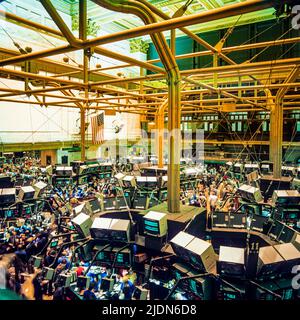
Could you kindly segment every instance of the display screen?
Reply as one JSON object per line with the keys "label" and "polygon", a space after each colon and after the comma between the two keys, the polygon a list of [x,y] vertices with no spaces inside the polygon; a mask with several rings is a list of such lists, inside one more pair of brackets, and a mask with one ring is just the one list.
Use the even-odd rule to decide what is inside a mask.
{"label": "display screen", "polygon": [[103,290],[105,292],[110,290],[111,280],[109,279],[104,278],[103,280],[102,278],[101,286],[101,290]]}
{"label": "display screen", "polygon": [[159,234],[159,223],[157,221],[153,221],[151,220],[145,219],[144,223],[145,225],[145,231],[149,233],[155,234]]}
{"label": "display screen", "polygon": [[22,187],[24,182],[24,179],[17,179],[15,183],[15,187]]}
{"label": "display screen", "polygon": [[10,209],[4,211],[5,218],[10,218],[14,216],[14,210]]}
{"label": "display screen", "polygon": [[23,214],[28,215],[30,215],[32,212],[32,206],[28,206],[30,205],[26,206],[23,206]]}
{"label": "display screen", "polygon": [[115,209],[116,207],[116,202],[115,198],[106,198],[103,200],[104,206],[104,208],[107,210]]}
{"label": "display screen", "polygon": [[97,260],[105,262],[109,262],[110,261],[110,257],[108,252],[107,251],[104,251],[100,252],[97,256]]}
{"label": "display screen", "polygon": [[295,232],[296,231],[288,227],[284,227],[279,237],[279,240],[285,243],[291,242],[294,236]]}
{"label": "display screen", "polygon": [[95,199],[90,201],[91,208],[93,212],[100,211],[101,207],[100,208],[100,204],[98,200],[99,199]]}
{"label": "display screen", "polygon": [[58,241],[52,241],[50,245],[51,248],[54,248],[58,246]]}
{"label": "display screen", "polygon": [[167,192],[168,191],[161,191],[160,196],[160,200],[163,201],[167,200],[167,195],[168,197]]}
{"label": "display screen", "polygon": [[194,279],[190,279],[189,283],[190,281],[190,287],[191,291],[197,294],[198,292],[197,284],[195,280]]}

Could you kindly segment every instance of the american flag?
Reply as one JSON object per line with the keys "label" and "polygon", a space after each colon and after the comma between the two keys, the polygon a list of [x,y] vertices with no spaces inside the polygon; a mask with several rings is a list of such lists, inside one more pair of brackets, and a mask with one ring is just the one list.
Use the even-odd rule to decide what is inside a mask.
{"label": "american flag", "polygon": [[92,117],[91,118],[92,139],[92,143],[95,144],[102,144],[104,141],[104,112],[96,116]]}

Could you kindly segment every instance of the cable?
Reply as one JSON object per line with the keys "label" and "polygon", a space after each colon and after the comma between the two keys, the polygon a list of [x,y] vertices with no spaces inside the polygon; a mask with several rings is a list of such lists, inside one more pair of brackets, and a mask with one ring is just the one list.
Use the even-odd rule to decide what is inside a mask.
{"label": "cable", "polygon": [[[57,46],[48,39],[41,33],[40,33],[37,31],[35,32],[39,35],[50,44],[54,47],[55,47]],[[82,66],[71,57],[67,54],[65,53],[63,54],[67,57],[74,63],[79,67],[80,67]]]}
{"label": "cable", "polygon": [[[250,60],[247,61],[250,62],[257,58],[258,56],[264,52],[273,45],[271,43],[270,45],[264,48],[250,59]],[[279,40],[293,29],[293,27],[292,27],[284,33],[276,39],[275,38],[274,43],[278,40]],[[294,45],[296,44],[298,43],[294,43]],[[281,44],[284,45],[284,44],[285,43]]]}
{"label": "cable", "polygon": [[[254,35],[253,37],[247,40],[240,45],[241,46],[246,44],[250,42],[254,39],[255,39],[261,35],[265,33],[271,29],[275,26],[279,24],[278,23],[276,20],[276,23],[272,24],[271,26],[266,29],[265,29],[259,33]],[[283,21],[287,19],[292,15],[290,14],[288,15],[282,19]]]}

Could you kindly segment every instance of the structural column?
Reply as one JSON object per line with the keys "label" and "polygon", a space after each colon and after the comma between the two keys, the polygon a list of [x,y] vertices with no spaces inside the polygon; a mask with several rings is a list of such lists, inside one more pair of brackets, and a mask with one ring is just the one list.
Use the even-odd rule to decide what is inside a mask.
{"label": "structural column", "polygon": [[[89,92],[87,84],[89,80],[88,76],[89,60],[88,53],[88,49],[83,49],[83,80],[86,85],[85,90],[85,101],[82,108],[80,113],[81,125],[81,161],[85,161],[86,155],[85,149],[86,145],[86,114],[85,110],[87,109],[88,105]],[[79,36],[84,42],[87,38],[87,0],[79,0]]]}
{"label": "structural column", "polygon": [[81,161],[85,161],[85,142],[85,128],[86,124],[85,117],[86,116],[85,109],[83,106],[81,109],[80,107],[80,127],[81,145]]}
{"label": "structural column", "polygon": [[[282,156],[283,134],[283,100],[285,95],[289,89],[288,85],[278,89],[275,99],[275,103],[271,97],[272,95],[270,90],[265,90],[269,98],[268,103],[270,107],[270,122],[271,126],[270,131],[270,159],[273,163],[273,172],[274,178],[281,178]],[[283,84],[291,83],[297,79],[299,72],[299,66],[295,66],[290,72],[286,79]]]}
{"label": "structural column", "polygon": [[275,101],[275,102],[271,104],[270,119],[270,150],[269,148],[270,159],[273,163],[273,175],[275,179],[281,178],[282,156],[282,151],[283,129],[283,106],[282,101]]}
{"label": "structural column", "polygon": [[156,146],[158,158],[158,166],[159,168],[163,168],[164,163],[163,158],[163,154],[164,134],[164,109],[161,110],[156,116]]}
{"label": "structural column", "polygon": [[181,144],[181,132],[180,128],[181,116],[180,104],[181,100],[180,93],[180,86],[179,79],[176,74],[171,74],[168,79],[169,83],[169,89],[168,120],[168,125],[169,137],[168,142],[169,146],[168,150],[169,154],[168,169],[168,208],[169,212],[174,213],[180,212],[180,166]]}

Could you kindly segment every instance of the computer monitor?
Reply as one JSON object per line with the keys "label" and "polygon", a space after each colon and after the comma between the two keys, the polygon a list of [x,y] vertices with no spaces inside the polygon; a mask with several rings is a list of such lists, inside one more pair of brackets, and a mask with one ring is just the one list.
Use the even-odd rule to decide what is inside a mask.
{"label": "computer monitor", "polygon": [[90,283],[90,278],[85,276],[79,276],[77,279],[77,287],[82,290],[87,289],[89,287]]}
{"label": "computer monitor", "polygon": [[279,237],[284,227],[284,224],[279,221],[274,221],[268,233],[268,235],[271,239],[280,241],[279,240]]}
{"label": "computer monitor", "polygon": [[109,263],[111,261],[110,256],[110,252],[109,252],[105,250],[103,252],[102,250],[99,254],[98,252],[97,259],[97,261],[106,262],[104,263]]}
{"label": "computer monitor", "polygon": [[104,198],[103,201],[104,211],[116,210],[117,208],[117,202],[115,197],[107,197],[109,198]]}
{"label": "computer monitor", "polygon": [[53,240],[52,242],[51,240],[50,247],[51,248],[56,248],[58,245],[58,240]]}
{"label": "computer monitor", "polygon": [[101,208],[100,203],[98,198],[94,199],[89,201],[89,202],[91,209],[93,213],[96,213],[101,211]]}
{"label": "computer monitor", "polygon": [[40,268],[42,264],[42,258],[37,256],[32,256],[32,263],[35,268]]}
{"label": "computer monitor", "polygon": [[121,196],[116,198],[117,203],[117,207],[119,210],[123,210],[129,208],[127,207],[131,207],[131,201],[129,197],[125,197]]}
{"label": "computer monitor", "polygon": [[113,290],[114,283],[114,279],[110,278],[103,278],[101,282],[101,287],[100,287],[102,291],[106,292],[110,291],[109,292]]}
{"label": "computer monitor", "polygon": [[123,177],[122,182],[124,188],[131,188],[136,186],[136,180],[135,176],[126,175],[128,176]]}
{"label": "computer monitor", "polygon": [[161,190],[160,192],[160,196],[159,197],[160,201],[166,201],[168,196],[168,194],[167,190]]}
{"label": "computer monitor", "polygon": [[272,208],[267,206],[264,206],[263,205],[261,214],[262,216],[267,218],[271,216],[272,212]]}
{"label": "computer monitor", "polygon": [[149,290],[146,289],[139,286],[137,286],[134,291],[133,296],[134,299],[139,300],[147,300],[147,295],[148,297]]}
{"label": "computer monitor", "polygon": [[16,181],[14,185],[14,187],[22,187],[24,183],[24,179],[22,179],[18,178],[17,180],[16,178]]}
{"label": "computer monitor", "polygon": [[255,205],[250,205],[246,204],[242,206],[241,211],[244,213],[252,215],[259,214],[259,208]]}
{"label": "computer monitor", "polygon": [[146,188],[147,186],[147,177],[145,176],[137,176],[136,178],[136,182],[138,186],[138,187],[142,188]]}
{"label": "computer monitor", "polygon": [[0,204],[5,205],[13,204],[15,202],[16,198],[16,189],[14,188],[3,188],[5,189],[0,189]]}
{"label": "computer monitor", "polygon": [[58,286],[63,287],[70,287],[71,283],[72,275],[70,274],[60,274],[58,277],[58,278],[57,282]]}
{"label": "computer monitor", "polygon": [[147,179],[147,188],[150,189],[154,189],[158,187],[158,180],[156,176],[148,176]]}
{"label": "computer monitor", "polygon": [[32,186],[23,186],[25,187],[21,187],[21,188],[18,195],[19,200],[24,200],[22,201],[31,200],[34,198],[35,190]]}
{"label": "computer monitor", "polygon": [[282,230],[278,239],[281,243],[285,243],[292,242],[296,236],[296,231],[288,226],[286,225],[285,224]]}
{"label": "computer monitor", "polygon": [[130,192],[126,191],[124,191],[124,195],[126,198],[130,198]]}
{"label": "computer monitor", "polygon": [[54,270],[53,268],[45,267],[44,267],[42,271],[42,276],[45,280],[49,280],[49,281],[53,280],[54,274]]}
{"label": "computer monitor", "polygon": [[115,248],[111,251],[117,255],[115,261],[115,265],[119,267],[126,267],[130,265],[131,263],[131,253],[130,249],[126,249],[122,250],[122,252],[117,253],[118,250],[120,250],[120,248]]}
{"label": "computer monitor", "polygon": [[32,210],[33,206],[31,205],[24,205],[23,208],[23,214],[28,215],[32,214]]}
{"label": "computer monitor", "polygon": [[12,188],[13,186],[13,182],[12,182],[10,177],[5,175],[0,175],[0,189],[3,188]]}
{"label": "computer monitor", "polygon": [[167,215],[163,213],[154,211],[150,211],[143,217],[144,219],[144,232],[147,234],[154,236],[164,236],[167,232]]}
{"label": "computer monitor", "polygon": [[195,279],[189,279],[189,284],[190,288],[193,293],[198,294],[198,290],[197,283]]}
{"label": "computer monitor", "polygon": [[10,218],[14,217],[14,210],[12,209],[4,209],[4,217],[6,218]]}
{"label": "computer monitor", "polygon": [[135,193],[132,206],[133,206],[133,209],[144,210],[146,210],[148,207],[149,203],[149,199],[148,195],[150,195],[146,192],[138,192],[136,193]]}

